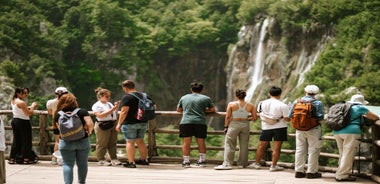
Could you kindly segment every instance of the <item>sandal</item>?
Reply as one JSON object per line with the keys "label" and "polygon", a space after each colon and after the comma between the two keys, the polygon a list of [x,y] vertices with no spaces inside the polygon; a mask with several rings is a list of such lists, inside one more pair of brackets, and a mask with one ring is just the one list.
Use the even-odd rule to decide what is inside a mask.
{"label": "sandal", "polygon": [[28,159],[24,159],[23,164],[27,164],[25,165],[30,164],[34,164],[34,162]]}
{"label": "sandal", "polygon": [[8,161],[8,164],[16,164],[15,159],[14,158],[10,158]]}

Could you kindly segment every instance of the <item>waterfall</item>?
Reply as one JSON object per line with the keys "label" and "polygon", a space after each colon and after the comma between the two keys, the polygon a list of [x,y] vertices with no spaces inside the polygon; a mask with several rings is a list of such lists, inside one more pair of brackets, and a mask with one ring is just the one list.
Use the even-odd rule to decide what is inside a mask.
{"label": "waterfall", "polygon": [[305,57],[305,48],[303,49],[302,50],[298,60],[296,70],[295,68],[296,73],[299,73],[299,76],[296,87],[298,87],[304,82],[305,78],[305,74],[309,71],[316,61],[317,60],[320,53],[323,49],[324,44],[329,38],[328,36],[324,36],[318,44],[317,48],[318,48],[315,53],[316,54],[312,54],[308,57]]}
{"label": "waterfall", "polygon": [[[264,40],[267,30],[267,28],[269,24],[269,18],[265,19],[261,26],[260,35],[256,52],[256,56],[253,61],[254,65],[249,67],[248,72],[249,74],[250,72],[252,76],[251,80],[251,84],[247,91],[247,94],[245,100],[250,102],[257,87],[262,81],[263,77],[264,64],[263,57],[263,44]],[[259,25],[260,24],[256,25],[259,26]]]}

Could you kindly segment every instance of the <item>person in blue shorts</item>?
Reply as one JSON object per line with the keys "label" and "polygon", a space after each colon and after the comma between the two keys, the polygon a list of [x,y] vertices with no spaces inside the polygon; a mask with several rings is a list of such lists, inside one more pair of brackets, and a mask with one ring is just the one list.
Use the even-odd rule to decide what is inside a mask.
{"label": "person in blue shorts", "polygon": [[[120,109],[120,113],[118,121],[115,131],[122,132],[126,141],[126,149],[128,162],[122,165],[125,167],[130,168],[136,168],[136,164],[145,165],[149,165],[147,158],[147,147],[144,141],[144,137],[147,127],[147,121],[141,121],[135,118],[138,110],[139,99],[133,95],[135,95],[141,98],[143,97],[143,94],[135,89],[135,84],[132,80],[127,80],[122,83],[122,88],[126,94],[122,97],[119,105]],[[139,152],[140,159],[135,161],[135,143],[137,144]],[[149,100],[151,98],[148,96]]]}

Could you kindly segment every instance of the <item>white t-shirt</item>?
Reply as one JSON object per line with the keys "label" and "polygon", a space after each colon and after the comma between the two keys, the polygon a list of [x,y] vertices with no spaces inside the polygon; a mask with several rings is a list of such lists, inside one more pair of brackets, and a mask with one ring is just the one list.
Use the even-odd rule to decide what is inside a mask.
{"label": "white t-shirt", "polygon": [[[111,102],[103,103],[99,101],[98,101],[92,106],[92,110],[94,113],[99,112],[103,112],[108,110],[114,107],[114,106]],[[117,118],[116,114],[116,110],[110,114],[105,117],[101,118],[96,117],[97,120],[100,121],[105,121],[116,120]]]}
{"label": "white t-shirt", "polygon": [[262,101],[258,108],[260,109],[260,105],[261,107],[262,112],[269,116],[274,118],[275,119],[280,119],[278,123],[272,125],[264,122],[263,120],[261,121],[262,129],[263,130],[265,130],[274,129],[287,127],[287,125],[283,117],[287,117],[289,113],[289,106],[282,102],[282,101],[275,99],[272,98]]}
{"label": "white t-shirt", "polygon": [[53,98],[55,99],[48,100],[46,104],[46,108],[48,109],[52,109],[52,112],[53,114],[56,110],[58,102],[58,98]]}

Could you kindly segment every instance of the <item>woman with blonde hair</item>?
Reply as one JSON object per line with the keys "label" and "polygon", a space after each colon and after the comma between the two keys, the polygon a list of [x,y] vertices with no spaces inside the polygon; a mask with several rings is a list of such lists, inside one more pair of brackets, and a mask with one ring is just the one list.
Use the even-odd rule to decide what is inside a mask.
{"label": "woman with blonde hair", "polygon": [[[98,101],[92,105],[92,110],[96,117],[95,131],[96,135],[96,154],[98,161],[98,165],[103,166],[117,165],[121,165],[121,162],[117,158],[117,136],[118,132],[115,130],[116,124],[117,114],[117,110],[119,106],[119,102],[115,102],[113,105],[110,101],[111,93],[108,89],[98,87],[95,91],[97,95]],[[107,150],[110,157],[111,162],[107,161],[105,157]]]}
{"label": "woman with blonde hair", "polygon": [[[90,142],[88,136],[92,134],[93,128],[93,122],[87,110],[80,108],[77,114],[81,120],[82,124],[86,131],[83,137],[77,140],[72,140],[70,141],[64,140],[60,137],[59,145],[59,149],[61,153],[63,162],[63,170],[64,180],[65,184],[73,184],[73,168],[75,163],[77,164],[78,172],[78,183],[86,183],[86,179],[88,170],[88,156],[90,149]],[[75,96],[70,93],[62,95],[59,99],[56,112],[53,118],[55,123],[53,125],[54,127],[59,128],[59,124],[58,121],[60,117],[60,111],[69,114],[79,107]]]}

